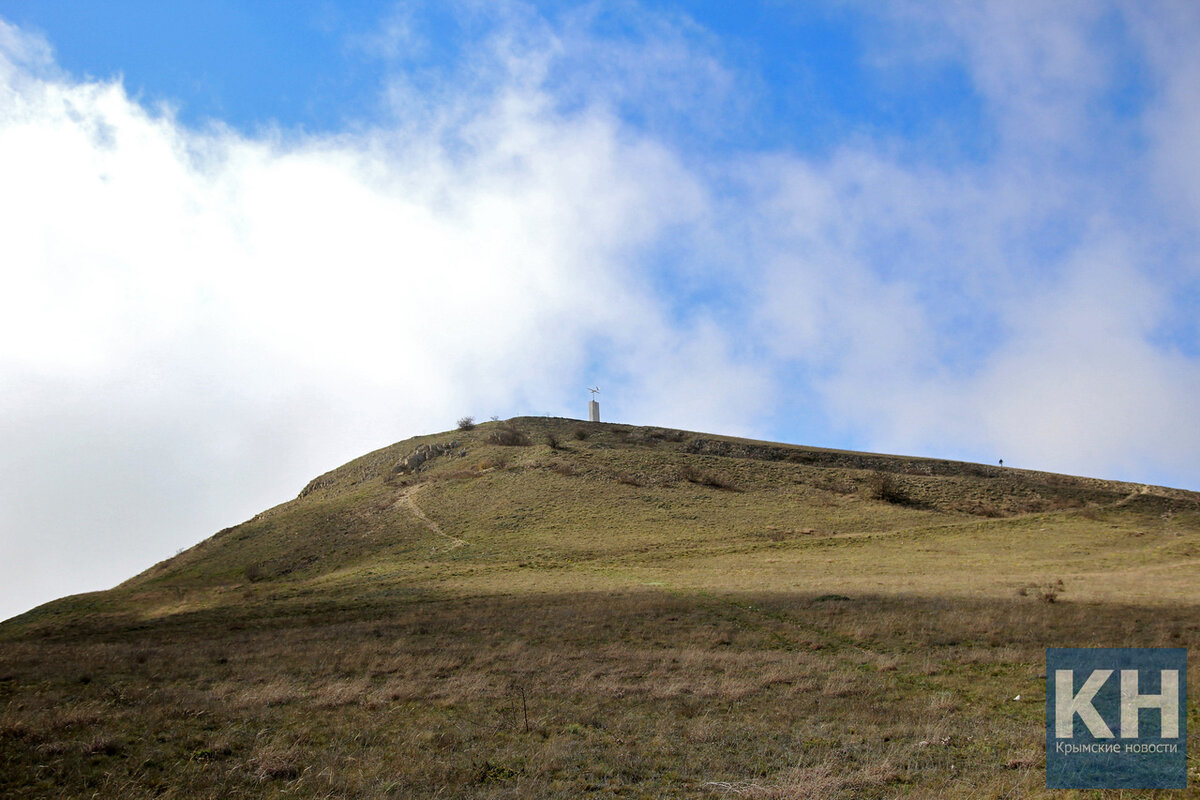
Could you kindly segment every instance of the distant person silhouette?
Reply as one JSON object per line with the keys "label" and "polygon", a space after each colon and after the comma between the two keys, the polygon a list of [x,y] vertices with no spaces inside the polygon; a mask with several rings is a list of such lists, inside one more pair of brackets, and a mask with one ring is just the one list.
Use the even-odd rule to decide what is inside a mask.
{"label": "distant person silhouette", "polygon": [[999,466],[1003,467],[1004,463],[1003,459],[1000,459],[999,462]]}

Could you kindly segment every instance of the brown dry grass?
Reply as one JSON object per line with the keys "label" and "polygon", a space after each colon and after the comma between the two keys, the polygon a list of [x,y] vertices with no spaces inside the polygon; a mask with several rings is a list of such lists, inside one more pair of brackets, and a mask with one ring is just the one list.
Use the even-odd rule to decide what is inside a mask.
{"label": "brown dry grass", "polygon": [[317,597],[295,601],[307,614],[195,614],[190,621],[99,627],[89,633],[0,644],[0,754],[0,794],[33,795],[169,796],[468,797],[622,795],[665,797],[1022,797],[1043,795],[1044,647],[1104,643],[1195,645],[1200,632],[1198,608],[1159,609],[992,599],[861,597],[837,600],[794,594],[733,595],[650,591],[410,600],[364,605],[321,606]]}
{"label": "brown dry grass", "polygon": [[[392,468],[417,446],[450,438],[424,437],[377,451],[313,481],[298,498],[219,534],[110,592],[65,599],[0,627],[0,797],[528,797],[986,798],[1051,796],[1044,789],[1044,649],[1049,646],[1196,646],[1200,630],[1200,502],[1185,493],[991,468],[703,438],[675,431],[525,419],[453,433],[459,444],[408,476]],[[534,445],[489,444],[495,431],[515,431]]]}

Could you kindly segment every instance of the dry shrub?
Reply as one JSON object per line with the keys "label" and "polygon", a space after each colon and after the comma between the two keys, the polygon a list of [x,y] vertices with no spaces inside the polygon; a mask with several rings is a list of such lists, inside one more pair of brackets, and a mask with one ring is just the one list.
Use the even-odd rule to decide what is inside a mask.
{"label": "dry shrub", "polygon": [[878,472],[873,475],[868,482],[868,497],[896,505],[911,506],[919,505],[918,501],[909,495],[895,478],[888,473]]}
{"label": "dry shrub", "polygon": [[770,541],[777,542],[784,541],[790,537],[790,531],[782,530],[774,526],[770,526],[766,530],[757,532],[752,535],[759,537],[764,538]]}
{"label": "dry shrub", "polygon": [[125,748],[124,744],[120,739],[110,736],[96,735],[84,743],[82,750],[87,755],[101,755],[110,756],[117,755],[123,752]]}
{"label": "dry shrub", "polygon": [[301,772],[298,755],[292,750],[283,750],[271,747],[266,747],[257,751],[250,761],[255,776],[261,783],[270,780],[291,780],[297,778]]}
{"label": "dry shrub", "polygon": [[988,518],[998,518],[1006,516],[1005,511],[992,502],[987,500],[980,500],[979,499],[959,503],[954,509],[965,513]]}
{"label": "dry shrub", "polygon": [[476,424],[474,418],[471,416],[465,416],[458,419],[457,424],[457,429],[461,431],[469,431],[474,429]]}
{"label": "dry shrub", "polygon": [[496,428],[489,433],[487,437],[487,442],[491,444],[506,446],[529,446],[531,442],[528,435],[511,424],[506,424]]}
{"label": "dry shrub", "polygon": [[35,734],[23,720],[7,720],[0,723],[0,741],[7,739],[21,739],[28,738],[33,739],[37,738]]}
{"label": "dry shrub", "polygon": [[481,473],[475,469],[461,469],[446,472],[431,476],[430,479],[435,481],[444,480],[463,480],[481,477]]}
{"label": "dry shrub", "polygon": [[1048,604],[1052,604],[1057,602],[1059,595],[1065,591],[1065,585],[1061,578],[1052,583],[1043,584],[1033,583],[1026,584],[1017,590],[1017,595],[1023,597],[1035,597],[1041,601]]}
{"label": "dry shrub", "polygon": [[620,472],[615,475],[616,480],[619,484],[641,487],[645,485],[644,479],[640,476],[632,473],[624,472]]}
{"label": "dry shrub", "polygon": [[580,426],[573,429],[572,432],[572,436],[577,440],[582,441],[587,440],[590,434],[586,428]]}
{"label": "dry shrub", "polygon": [[692,465],[685,465],[679,469],[679,479],[697,484],[730,491],[738,491],[738,486],[725,476],[701,470]]}
{"label": "dry shrub", "polygon": [[499,454],[485,458],[479,462],[478,467],[480,471],[491,469],[502,469],[508,466],[509,462],[509,457],[505,454]]}
{"label": "dry shrub", "polygon": [[1043,762],[1044,756],[1041,752],[1031,749],[1024,749],[1015,753],[1004,762],[1007,769],[1018,769],[1027,770],[1037,768],[1041,766]]}
{"label": "dry shrub", "polygon": [[62,756],[77,748],[76,744],[69,741],[57,740],[55,741],[43,742],[36,745],[34,751],[41,756],[51,758]]}
{"label": "dry shrub", "polygon": [[752,534],[757,537],[766,539],[770,541],[777,542],[785,541],[798,536],[810,536],[816,534],[816,529],[812,528],[780,528],[776,526],[767,526],[765,530],[756,532]]}

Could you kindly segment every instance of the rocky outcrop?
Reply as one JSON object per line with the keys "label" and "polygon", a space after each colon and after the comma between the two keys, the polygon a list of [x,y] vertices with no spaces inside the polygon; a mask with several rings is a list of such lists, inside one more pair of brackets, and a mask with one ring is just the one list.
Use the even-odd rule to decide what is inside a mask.
{"label": "rocky outcrop", "polygon": [[418,472],[430,461],[439,456],[454,452],[459,446],[456,441],[439,443],[427,443],[421,445],[396,464],[394,472]]}

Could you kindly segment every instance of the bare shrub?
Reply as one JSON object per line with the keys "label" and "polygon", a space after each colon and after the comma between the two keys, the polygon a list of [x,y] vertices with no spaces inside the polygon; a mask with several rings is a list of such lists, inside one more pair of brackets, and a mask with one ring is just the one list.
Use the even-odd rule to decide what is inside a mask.
{"label": "bare shrub", "polygon": [[470,416],[463,416],[457,420],[457,429],[461,431],[469,431],[474,429],[476,425],[474,417]]}
{"label": "bare shrub", "polygon": [[1006,769],[1021,770],[1026,770],[1038,768],[1042,764],[1043,755],[1036,750],[1027,748],[1019,751],[1012,755],[1006,760],[1004,765]]}
{"label": "bare shrub", "polygon": [[[433,476],[429,479],[436,481],[461,480],[472,479],[480,477],[481,473],[475,469],[461,469],[441,473]],[[394,503],[394,501],[389,501],[389,504]]]}
{"label": "bare shrub", "polygon": [[871,498],[879,500],[896,505],[909,506],[915,506],[920,505],[919,501],[909,495],[894,477],[888,473],[878,472],[873,475],[868,484],[868,491]]}
{"label": "bare shrub", "polygon": [[765,530],[756,532],[752,535],[775,542],[783,541],[789,538],[790,531],[782,530],[774,526],[768,526]]}
{"label": "bare shrub", "polygon": [[794,537],[814,535],[817,531],[813,528],[780,528],[776,526],[767,526],[765,530],[759,531],[752,534],[757,537],[766,539],[770,541],[777,542],[785,541]]}
{"label": "bare shrub", "polygon": [[589,437],[590,433],[587,429],[579,425],[572,430],[572,435],[576,440],[583,441]]}
{"label": "bare shrub", "polygon": [[738,491],[738,486],[725,476],[701,470],[692,465],[685,465],[679,469],[679,479],[705,486],[731,491]]}
{"label": "bare shrub", "polygon": [[1000,518],[1006,516],[1005,511],[989,500],[975,500],[973,501],[960,504],[956,509],[967,513],[988,518]]}
{"label": "bare shrub", "polygon": [[645,485],[644,480],[639,476],[632,473],[620,472],[615,477],[618,483],[637,487],[641,487]]}
{"label": "bare shrub", "polygon": [[263,748],[256,753],[250,762],[254,769],[255,777],[261,782],[272,780],[292,780],[299,776],[301,772],[298,762],[298,754],[291,750],[282,750],[274,748]]}
{"label": "bare shrub", "polygon": [[739,491],[739,487],[730,479],[720,474],[704,472],[698,482],[702,485],[727,491]]}
{"label": "bare shrub", "polygon": [[496,428],[489,433],[486,441],[491,444],[506,446],[529,446],[531,443],[528,435],[509,423]]}
{"label": "bare shrub", "polygon": [[95,735],[83,744],[83,752],[88,755],[102,755],[111,756],[121,754],[124,750],[124,743],[119,739],[111,736],[99,735]]}
{"label": "bare shrub", "polygon": [[557,436],[553,433],[546,433],[545,442],[550,449],[554,450],[558,450],[560,446],[560,442]]}
{"label": "bare shrub", "polygon": [[1052,583],[1043,584],[1031,583],[1025,585],[1017,590],[1017,596],[1026,597],[1032,596],[1044,603],[1051,604],[1056,603],[1060,596],[1065,590],[1065,583],[1060,579]]}

